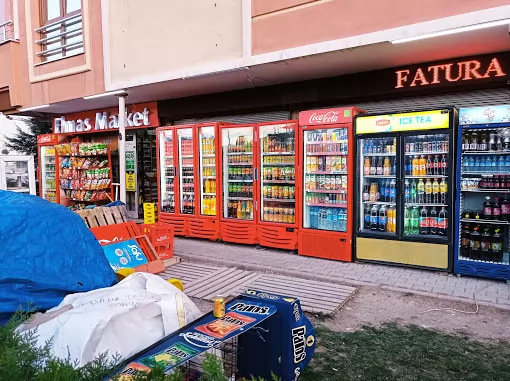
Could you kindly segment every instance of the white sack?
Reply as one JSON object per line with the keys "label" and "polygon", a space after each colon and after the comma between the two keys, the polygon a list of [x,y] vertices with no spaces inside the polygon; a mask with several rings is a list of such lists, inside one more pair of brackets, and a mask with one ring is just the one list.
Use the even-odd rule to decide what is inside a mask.
{"label": "white sack", "polygon": [[24,331],[37,328],[38,344],[42,347],[51,338],[51,354],[64,360],[69,358],[73,362],[78,359],[80,367],[95,359],[98,355],[107,352],[110,358],[118,353],[124,359],[128,358],[186,325],[202,315],[197,307],[184,293],[158,276],[147,273],[136,273],[129,276],[114,286],[83,293],[69,295],[56,307],[36,317],[27,324],[20,326],[17,330]]}

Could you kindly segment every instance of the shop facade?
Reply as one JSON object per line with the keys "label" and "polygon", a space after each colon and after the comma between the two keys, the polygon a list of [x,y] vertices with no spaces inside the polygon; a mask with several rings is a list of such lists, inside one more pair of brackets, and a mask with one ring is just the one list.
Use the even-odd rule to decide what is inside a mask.
{"label": "shop facade", "polygon": [[[118,198],[118,186],[121,176],[125,176],[126,180],[127,209],[131,218],[138,219],[143,215],[142,202],[157,202],[157,185],[156,128],[160,126],[156,102],[127,105],[125,114],[126,136],[126,174],[119,173],[119,121],[118,108],[100,109],[52,117],[53,130],[52,134],[38,136],[41,162],[39,166],[40,195],[50,201],[73,207],[82,203],[93,203],[100,204]],[[109,174],[98,177],[107,177],[111,184],[100,189],[106,192],[100,199],[76,197],[76,192],[98,190],[89,188],[89,184],[84,188],[83,182],[98,161],[103,163],[101,167],[109,168]],[[89,145],[94,148],[94,152],[67,152],[67,147],[71,148]],[[95,149],[96,144],[101,144],[105,147],[100,152]],[[70,192],[74,192],[73,197],[69,197]],[[103,153],[105,158],[99,158]]]}

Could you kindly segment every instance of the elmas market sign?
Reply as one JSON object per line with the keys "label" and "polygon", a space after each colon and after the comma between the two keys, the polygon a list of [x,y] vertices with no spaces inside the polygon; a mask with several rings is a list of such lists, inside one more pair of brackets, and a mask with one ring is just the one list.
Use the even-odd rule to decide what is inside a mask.
{"label": "elmas market sign", "polygon": [[473,59],[473,60],[454,61],[449,63],[420,66],[395,71],[395,89],[412,88],[419,86],[422,87],[427,86],[452,84],[466,82],[473,82],[483,80],[506,77],[507,73],[498,57],[493,57],[490,61]]}
{"label": "elmas market sign", "polygon": [[[109,108],[111,109],[98,110],[66,115],[54,118],[53,123],[53,132],[56,134],[81,133],[101,132],[114,130],[119,128],[119,123],[118,108]],[[125,117],[127,129],[159,127],[159,121],[156,101],[151,103],[139,104],[126,107],[126,112]]]}

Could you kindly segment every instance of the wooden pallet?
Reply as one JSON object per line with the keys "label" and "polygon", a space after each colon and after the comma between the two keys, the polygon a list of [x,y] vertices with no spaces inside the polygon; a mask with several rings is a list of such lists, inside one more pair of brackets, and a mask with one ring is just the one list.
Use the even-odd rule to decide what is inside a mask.
{"label": "wooden pallet", "polygon": [[267,274],[243,270],[235,268],[222,268],[189,262],[182,262],[177,265],[168,268],[160,274],[164,279],[173,278],[180,279],[184,284],[184,291],[188,296],[210,301],[215,295],[236,296],[249,289],[299,298],[303,311],[331,315],[347,302],[356,290],[354,287],[273,274]]}
{"label": "wooden pallet", "polygon": [[82,219],[89,228],[104,226],[127,222],[128,220],[127,211],[125,205],[120,206],[106,207],[98,207],[91,209],[86,209],[80,210],[76,212]]}

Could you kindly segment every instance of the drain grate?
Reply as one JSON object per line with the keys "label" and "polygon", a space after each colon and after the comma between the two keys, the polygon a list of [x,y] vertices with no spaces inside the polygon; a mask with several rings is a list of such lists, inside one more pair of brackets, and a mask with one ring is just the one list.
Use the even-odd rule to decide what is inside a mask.
{"label": "drain grate", "polygon": [[222,268],[186,262],[181,263],[170,267],[160,275],[165,279],[176,278],[183,280],[185,292],[188,296],[211,301],[215,295],[235,296],[248,289],[252,289],[299,298],[304,311],[317,313],[332,314],[350,298],[356,289],[353,287],[304,279],[272,274],[266,274],[232,268]]}

